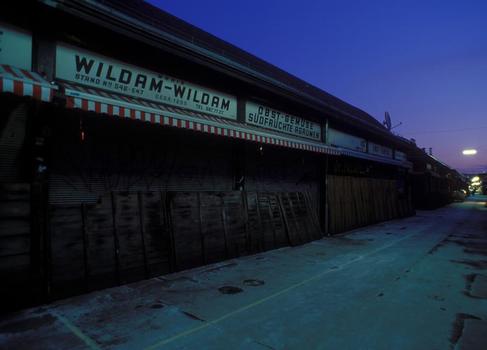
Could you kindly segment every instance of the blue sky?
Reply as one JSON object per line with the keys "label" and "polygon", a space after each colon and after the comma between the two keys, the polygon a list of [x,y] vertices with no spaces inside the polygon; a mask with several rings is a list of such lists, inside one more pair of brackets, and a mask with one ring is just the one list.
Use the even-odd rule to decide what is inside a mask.
{"label": "blue sky", "polygon": [[[452,0],[438,1],[398,1],[316,0],[286,1],[264,0],[230,1],[218,0],[196,1],[191,0],[181,1],[150,0],[152,4],[217,36],[305,80],[366,111],[379,120],[383,119],[384,111],[389,111],[395,124],[404,123],[394,130],[403,136],[416,139],[420,147],[433,147],[433,154],[448,164],[462,170],[487,169],[487,1]],[[468,158],[460,154],[465,147],[476,147],[479,151],[477,156]]]}

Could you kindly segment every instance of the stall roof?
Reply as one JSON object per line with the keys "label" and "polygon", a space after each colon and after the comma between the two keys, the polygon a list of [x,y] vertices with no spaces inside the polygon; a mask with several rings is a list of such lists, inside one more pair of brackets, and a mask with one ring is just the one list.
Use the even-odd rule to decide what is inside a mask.
{"label": "stall roof", "polygon": [[[172,38],[178,38],[177,44],[186,43],[191,51],[199,47],[202,51],[198,52],[233,68],[237,68],[246,73],[250,73],[258,79],[306,99],[309,103],[322,106],[337,112],[343,116],[350,117],[360,125],[391,140],[401,143],[405,148],[409,146],[389,132],[380,122],[367,113],[318,88],[251,54],[152,5],[141,0],[73,0],[69,1],[49,0],[40,0],[46,4],[77,14],[88,8],[98,15],[118,17],[119,25],[136,26],[138,30],[146,30],[159,35],[167,34]],[[162,39],[168,40],[168,36]]]}
{"label": "stall roof", "polygon": [[383,128],[382,124],[367,113],[318,88],[295,76],[219,38],[144,1],[140,0],[99,0],[103,3],[115,8],[120,11],[194,44],[214,52],[231,60],[244,65],[305,93],[322,100],[360,118],[364,121],[378,127]]}
{"label": "stall roof", "polygon": [[440,170],[442,174],[451,173],[453,176],[461,178],[463,176],[459,172],[450,166],[440,160],[436,157],[432,155],[427,153],[425,149],[420,148],[415,145],[409,154],[409,159],[411,159],[413,163],[419,164],[420,163],[424,163],[422,164],[428,163],[435,166]]}

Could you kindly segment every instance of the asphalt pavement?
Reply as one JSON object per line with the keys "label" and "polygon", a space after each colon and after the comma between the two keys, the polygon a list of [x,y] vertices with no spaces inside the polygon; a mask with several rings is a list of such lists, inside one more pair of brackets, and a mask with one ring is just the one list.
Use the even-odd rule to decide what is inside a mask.
{"label": "asphalt pavement", "polygon": [[420,211],[414,217],[377,224],[296,247],[290,247],[232,260],[63,300],[39,307],[5,315],[0,319],[0,349],[327,349],[409,349],[413,350],[487,349],[487,209],[485,196],[478,196],[434,211]]}

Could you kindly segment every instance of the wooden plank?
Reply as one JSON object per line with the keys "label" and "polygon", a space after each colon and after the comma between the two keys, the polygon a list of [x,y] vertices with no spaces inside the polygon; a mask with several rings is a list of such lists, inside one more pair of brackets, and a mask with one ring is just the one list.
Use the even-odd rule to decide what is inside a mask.
{"label": "wooden plank", "polygon": [[150,276],[158,276],[173,271],[172,267],[174,262],[172,255],[172,246],[170,225],[167,218],[165,198],[165,192],[140,192],[140,198],[141,198],[139,206],[140,219],[142,228],[141,230],[144,235],[142,249],[145,250],[145,258],[143,258],[144,270]]}
{"label": "wooden plank", "polygon": [[203,265],[203,254],[201,241],[199,212],[198,205],[197,193],[193,192],[168,192],[171,214],[171,220],[174,233],[176,261],[177,269],[186,269]]}
{"label": "wooden plank", "polygon": [[139,225],[140,234],[143,257],[144,267],[145,277],[148,278],[150,277],[149,271],[147,253],[145,238],[145,237],[144,212],[143,197],[140,191],[137,193],[138,201]]}
{"label": "wooden plank", "polygon": [[88,280],[89,278],[90,273],[89,268],[89,262],[88,264],[89,259],[88,250],[89,252],[88,246],[89,244],[87,232],[87,213],[86,204],[82,203],[80,207],[81,212],[82,226],[83,255],[84,261],[84,271],[85,279]]}
{"label": "wooden plank", "polygon": [[201,205],[201,196],[200,192],[196,192],[197,197],[197,201],[198,221],[198,228],[201,244],[201,250],[202,254],[203,264],[206,264],[208,259],[207,260],[205,245],[205,235],[204,235],[202,226],[203,224],[202,214]]}
{"label": "wooden plank", "polygon": [[356,183],[356,189],[359,194],[360,202],[360,211],[359,222],[360,226],[363,226],[367,224],[368,209],[368,205],[367,198],[365,191],[365,179],[361,178],[360,177]]}
{"label": "wooden plank", "polygon": [[322,238],[323,234],[317,213],[317,211],[312,210],[312,205],[311,200],[308,193],[303,192],[296,193],[298,204],[299,212],[302,216],[301,220],[306,226],[310,236],[311,240],[318,240]]}
{"label": "wooden plank", "polygon": [[31,268],[31,278],[32,282],[30,288],[30,293],[34,302],[44,302],[43,297],[42,288],[43,266],[42,262],[43,258],[43,240],[46,233],[46,226],[48,214],[47,197],[47,186],[42,183],[36,183],[30,186],[31,190],[30,202],[31,204],[31,225],[30,246]]}
{"label": "wooden plank", "polygon": [[50,299],[51,295],[51,234],[52,228],[50,216],[48,213],[47,218],[47,222],[46,224],[47,228],[46,233],[44,237],[43,244],[43,248],[45,256],[44,259],[44,271],[43,290],[47,303]]}
{"label": "wooden plank", "polygon": [[278,198],[279,208],[285,224],[285,230],[288,241],[290,245],[294,246],[300,244],[300,242],[299,233],[297,229],[294,225],[294,221],[292,227],[289,219],[288,215],[285,211],[282,195],[278,195],[277,198]]}
{"label": "wooden plank", "polygon": [[276,234],[274,225],[272,221],[272,212],[267,194],[258,192],[256,192],[258,210],[260,214],[261,223],[262,241],[262,247],[263,251],[274,249],[276,245]]}
{"label": "wooden plank", "polygon": [[263,226],[258,203],[258,192],[244,192],[242,196],[245,196],[247,209],[247,224],[246,224],[248,232],[250,246],[249,250],[251,253],[255,253],[263,251]]}
{"label": "wooden plank", "polygon": [[[163,250],[167,251],[167,255],[169,259],[169,271],[173,272],[176,271],[176,257],[175,253],[176,249],[174,244],[174,230],[172,224],[171,218],[170,207],[168,201],[167,192],[161,190],[160,194],[161,198],[161,218],[162,222],[161,241],[163,246]],[[164,257],[161,258],[164,260]]]}
{"label": "wooden plank", "polygon": [[30,184],[26,183],[0,183],[0,202],[30,202],[31,196],[31,188]]}
{"label": "wooden plank", "polygon": [[258,200],[258,204],[260,208],[261,215],[263,224],[264,240],[264,250],[269,250],[274,249],[279,246],[277,240],[277,230],[274,223],[273,213],[270,201],[270,193],[259,193]]}
{"label": "wooden plank", "polygon": [[255,200],[257,217],[258,227],[259,247],[259,251],[264,251],[264,241],[265,233],[264,228],[259,201],[259,196],[258,192],[255,192]]}
{"label": "wooden plank", "polygon": [[20,271],[28,271],[30,268],[30,256],[27,254],[20,254],[16,255],[0,257],[0,274],[5,277],[12,275],[12,276]]}
{"label": "wooden plank", "polygon": [[246,240],[246,250],[249,254],[253,254],[251,238],[249,227],[248,205],[247,200],[247,193],[244,191],[240,191],[241,199],[241,215],[244,221],[244,225]]}
{"label": "wooden plank", "polygon": [[333,234],[335,233],[334,226],[334,218],[336,207],[334,199],[334,194],[335,188],[333,181],[333,176],[331,175],[327,175],[327,183],[328,181],[327,190],[327,194],[326,192],[327,198],[328,207],[327,214],[327,222],[328,234],[332,235]]}
{"label": "wooden plank", "polygon": [[30,219],[31,208],[30,207],[30,201],[20,200],[15,201],[3,202],[4,204],[0,206],[0,219],[15,218],[19,219],[22,218]]}
{"label": "wooden plank", "polygon": [[167,250],[169,259],[169,271],[173,272],[176,271],[175,248],[175,239],[170,210],[170,206],[168,202],[167,192],[163,191],[165,192],[160,192],[161,197],[162,227],[163,231],[161,232],[163,237],[168,237],[165,241],[167,246]]}
{"label": "wooden plank", "polygon": [[225,213],[225,220],[228,237],[230,256],[241,256],[249,254],[248,248],[249,244],[247,238],[245,218],[242,214],[243,210],[242,206],[243,206],[241,193],[238,191],[231,191],[222,193],[223,204]]}
{"label": "wooden plank", "polygon": [[228,224],[226,214],[225,206],[223,196],[221,198],[221,213],[223,228],[224,239],[225,253],[225,258],[229,258],[230,255],[229,250],[229,243]]}
{"label": "wooden plank", "polygon": [[230,243],[226,236],[224,220],[222,212],[223,210],[223,193],[219,192],[203,192],[199,193],[200,198],[200,209],[199,209],[201,220],[201,234],[204,238],[202,249],[204,250],[205,258],[204,263],[213,263],[226,259],[229,253],[228,251]]}
{"label": "wooden plank", "polygon": [[92,288],[100,288],[114,285],[117,280],[117,267],[114,231],[114,221],[111,193],[99,199],[101,200],[95,205],[86,205],[86,236],[89,243],[87,247],[88,265],[88,269],[90,273],[90,284]]}
{"label": "wooden plank", "polygon": [[259,225],[258,227],[259,233],[258,232],[259,242],[259,247],[261,252],[265,250],[264,242],[265,240],[265,236],[264,225],[263,223],[259,200],[259,192],[255,192],[255,202],[257,217],[257,221]]}
{"label": "wooden plank", "polygon": [[303,213],[300,213],[297,207],[298,204],[295,197],[295,193],[286,192],[284,197],[286,200],[288,207],[286,215],[289,215],[288,220],[292,222],[295,230],[296,230],[295,236],[296,236],[299,243],[297,244],[303,244],[312,240],[308,231],[306,223],[303,220]]}
{"label": "wooden plank", "polygon": [[50,254],[51,270],[51,282],[54,288],[62,289],[65,284],[76,281],[84,280],[85,276],[85,263],[84,254],[82,225],[82,214],[79,207],[52,207],[50,214],[50,225],[51,229],[50,236],[50,243],[51,249]]}
{"label": "wooden plank", "polygon": [[311,226],[310,230],[312,233],[312,239],[317,240],[322,238],[324,232],[322,232],[319,218],[317,209],[313,207],[309,193],[305,192],[303,193],[299,192],[298,195],[300,201],[306,206],[306,210],[310,213],[309,217]]}
{"label": "wooden plank", "polygon": [[30,235],[15,235],[17,236],[0,237],[0,257],[24,254],[30,254],[31,239]]}
{"label": "wooden plank", "polygon": [[118,248],[119,270],[121,283],[126,283],[139,280],[146,276],[146,271],[145,267],[141,233],[140,216],[139,207],[140,209],[139,196],[137,192],[112,192],[115,217],[114,224],[114,233]]}
{"label": "wooden plank", "polygon": [[118,284],[121,284],[122,279],[121,275],[120,252],[120,247],[118,234],[117,227],[117,209],[115,196],[112,190],[111,194],[112,216],[112,222],[113,244],[115,260],[116,273],[116,277]]}
{"label": "wooden plank", "polygon": [[48,289],[49,296],[55,299],[87,291],[86,269],[85,265],[86,263],[84,251],[85,247],[83,239],[83,215],[80,205],[77,206],[54,206],[50,208],[49,223],[50,221],[50,238],[48,242],[49,246]]}
{"label": "wooden plank", "polygon": [[143,214],[145,227],[147,256],[151,276],[155,276],[176,270],[176,258],[174,254],[174,239],[172,227],[170,220],[169,207],[167,200],[166,192],[162,191],[157,193],[149,192],[143,193],[144,201],[144,207]]}
{"label": "wooden plank", "polygon": [[305,227],[307,242],[312,241],[321,238],[320,230],[317,224],[316,217],[311,209],[308,204],[305,193],[297,192],[290,194],[293,200],[293,210],[296,214],[299,221],[299,225]]}
{"label": "wooden plank", "polygon": [[[30,235],[31,228],[30,226],[30,222],[29,218],[13,218],[11,219],[4,219],[0,220],[0,237],[7,237],[21,235]],[[4,203],[0,202],[0,205],[9,205]]]}
{"label": "wooden plank", "polygon": [[289,241],[287,235],[286,228],[283,216],[280,207],[278,196],[278,194],[274,192],[268,193],[269,201],[269,207],[271,215],[271,221],[273,228],[274,226],[276,248],[287,246],[289,245]]}
{"label": "wooden plank", "polygon": [[[31,258],[29,254],[18,254],[14,255],[0,256],[0,279],[2,283],[0,290],[2,294],[2,298],[6,298],[6,294],[10,292],[13,294],[14,299],[2,300],[4,302],[10,303],[17,298],[21,298],[20,293],[25,292],[29,293],[32,287]],[[3,308],[2,311],[6,311]]]}
{"label": "wooden plank", "polygon": [[330,207],[330,232],[336,233],[377,222],[391,219],[400,215],[400,201],[395,191],[394,180],[382,179],[363,178],[351,176],[329,176],[329,180],[328,199]]}
{"label": "wooden plank", "polygon": [[360,208],[358,202],[358,195],[354,190],[354,185],[357,179],[356,177],[348,177],[348,181],[347,186],[349,193],[350,202],[349,203],[350,214],[349,217],[349,229],[353,229],[358,227],[358,218],[360,210]]}
{"label": "wooden plank", "polygon": [[349,180],[349,188],[351,196],[351,203],[350,203],[352,214],[353,212],[350,222],[351,220],[351,226],[352,228],[356,228],[360,226],[359,219],[361,210],[360,195],[356,190],[356,185],[359,179],[360,178],[354,177],[350,177]]}

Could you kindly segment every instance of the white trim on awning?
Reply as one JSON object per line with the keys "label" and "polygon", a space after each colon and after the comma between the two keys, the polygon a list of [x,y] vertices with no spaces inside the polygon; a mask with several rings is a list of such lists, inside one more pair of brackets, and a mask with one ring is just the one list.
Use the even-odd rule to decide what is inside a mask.
{"label": "white trim on awning", "polygon": [[63,83],[68,107],[136,120],[185,129],[227,137],[241,139],[248,141],[333,155],[340,155],[340,151],[336,148],[324,144],[264,130],[234,121],[180,108],[155,103],[144,100],[117,94],[109,93],[105,91],[67,83]]}
{"label": "white trim on awning", "polygon": [[51,84],[37,73],[18,68],[8,65],[0,64],[0,93],[3,92],[12,93],[19,96],[28,96],[41,101],[50,102],[57,87]]}

